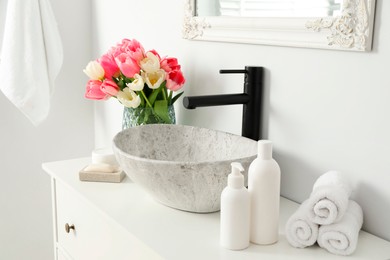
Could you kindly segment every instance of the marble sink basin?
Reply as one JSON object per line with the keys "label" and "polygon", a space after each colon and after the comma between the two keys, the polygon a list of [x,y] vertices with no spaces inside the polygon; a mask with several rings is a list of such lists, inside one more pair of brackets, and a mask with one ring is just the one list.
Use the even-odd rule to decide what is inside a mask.
{"label": "marble sink basin", "polygon": [[[161,124],[157,125],[146,125],[134,127],[120,132],[114,137],[113,148],[115,155],[120,165],[133,182],[143,187],[154,199],[167,206],[178,209],[191,212],[204,213],[219,211],[220,207],[220,196],[223,189],[227,184],[227,177],[231,170],[230,162],[241,162],[246,170],[251,162],[256,158],[257,148],[257,142],[247,138],[219,131],[191,126]],[[247,181],[247,171],[245,177]]]}

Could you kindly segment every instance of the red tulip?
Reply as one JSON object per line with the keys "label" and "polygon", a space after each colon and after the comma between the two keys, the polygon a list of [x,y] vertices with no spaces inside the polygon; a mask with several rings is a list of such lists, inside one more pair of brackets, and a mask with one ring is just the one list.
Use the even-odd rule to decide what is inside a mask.
{"label": "red tulip", "polygon": [[177,70],[167,73],[166,84],[167,89],[168,89],[172,91],[176,91],[180,89],[181,89],[185,82],[185,79],[181,70]]}

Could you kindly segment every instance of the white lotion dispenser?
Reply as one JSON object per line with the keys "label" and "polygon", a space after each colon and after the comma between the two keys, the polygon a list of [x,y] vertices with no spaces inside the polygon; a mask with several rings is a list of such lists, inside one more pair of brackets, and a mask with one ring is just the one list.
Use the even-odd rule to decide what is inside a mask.
{"label": "white lotion dispenser", "polygon": [[251,223],[250,242],[257,244],[264,245],[276,243],[278,241],[279,233],[279,215],[280,193],[280,176],[281,178],[280,168],[277,162],[272,158],[272,142],[268,140],[258,140],[258,156],[251,164],[248,171],[248,188],[251,200]]}
{"label": "white lotion dispenser", "polygon": [[228,186],[222,191],[221,196],[220,228],[220,243],[222,247],[232,250],[241,250],[246,248],[249,246],[250,234],[250,196],[248,191],[244,185],[244,176],[240,173],[245,170],[242,165],[236,161],[231,164],[232,170],[228,177]]}

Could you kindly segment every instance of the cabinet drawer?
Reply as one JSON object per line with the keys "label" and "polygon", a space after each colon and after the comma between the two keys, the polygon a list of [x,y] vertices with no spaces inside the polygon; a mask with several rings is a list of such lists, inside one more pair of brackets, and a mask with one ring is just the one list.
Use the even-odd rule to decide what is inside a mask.
{"label": "cabinet drawer", "polygon": [[[75,260],[102,259],[116,260],[125,259],[157,259],[156,255],[131,234],[120,228],[97,210],[74,191],[59,182],[55,182],[55,188],[57,227],[57,244],[69,255]],[[74,226],[74,229],[66,230],[65,225]]]}

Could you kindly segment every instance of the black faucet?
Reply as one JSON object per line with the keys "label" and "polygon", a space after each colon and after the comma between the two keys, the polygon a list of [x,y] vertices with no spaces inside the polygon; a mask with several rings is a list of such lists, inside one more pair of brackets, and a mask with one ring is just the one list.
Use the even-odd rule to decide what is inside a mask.
{"label": "black faucet", "polygon": [[262,107],[263,71],[263,67],[258,67],[246,66],[244,70],[220,70],[220,74],[236,73],[245,74],[244,89],[244,93],[238,94],[213,95],[184,97],[183,102],[184,107],[188,109],[194,109],[198,107],[217,106],[224,105],[243,104],[242,136],[250,138],[257,141],[261,139],[261,131],[262,113],[261,105]]}

